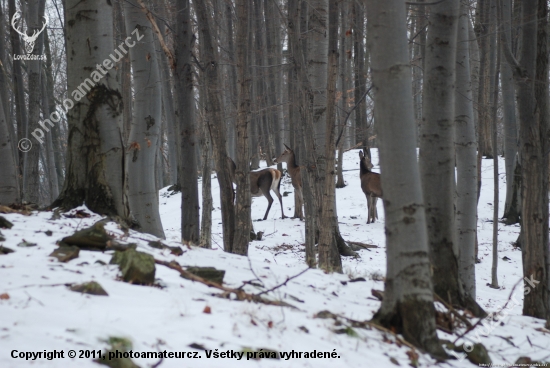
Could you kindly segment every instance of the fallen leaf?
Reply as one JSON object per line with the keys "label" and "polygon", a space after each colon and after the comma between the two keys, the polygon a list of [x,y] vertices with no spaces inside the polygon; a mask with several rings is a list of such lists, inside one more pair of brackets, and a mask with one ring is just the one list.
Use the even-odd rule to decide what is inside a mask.
{"label": "fallen leaf", "polygon": [[203,309],[203,313],[207,314],[211,314],[211,307],[209,306],[205,306],[204,311]]}
{"label": "fallen leaf", "polygon": [[10,298],[9,294],[5,293],[1,294],[0,295],[0,300],[6,300],[10,299]]}
{"label": "fallen leaf", "polygon": [[273,323],[274,322],[270,321],[268,323],[268,328],[272,328],[273,327]]}

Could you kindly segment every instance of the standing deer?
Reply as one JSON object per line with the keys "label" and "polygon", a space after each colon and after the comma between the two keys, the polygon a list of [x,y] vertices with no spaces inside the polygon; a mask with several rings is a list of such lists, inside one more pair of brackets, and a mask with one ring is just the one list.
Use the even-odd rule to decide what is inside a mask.
{"label": "standing deer", "polygon": [[376,222],[375,221],[378,217],[376,207],[377,198],[382,198],[382,191],[380,178],[380,174],[372,172],[371,170],[373,166],[369,157],[366,156],[362,150],[359,152],[360,164],[360,172],[361,188],[367,199],[368,217],[367,224]]}
{"label": "standing deer", "polygon": [[[282,216],[283,220],[285,218],[282,201],[282,197],[279,191],[280,181],[282,174],[278,169],[267,168],[257,171],[249,172],[251,197],[256,197],[263,196],[267,198],[269,204],[263,219],[266,220],[273,202],[273,199],[270,193],[270,189],[275,193],[279,200],[281,206]],[[228,162],[232,182],[236,183],[235,177],[236,165],[234,161],[228,156]]]}
{"label": "standing deer", "polygon": [[287,170],[291,178],[292,184],[295,190],[295,195],[297,199],[294,218],[298,217],[303,221],[303,212],[302,208],[303,204],[302,181],[301,172],[301,167],[296,164],[296,161],[294,151],[285,144],[285,150],[279,157],[274,160],[275,163],[280,163],[285,162],[287,165]]}

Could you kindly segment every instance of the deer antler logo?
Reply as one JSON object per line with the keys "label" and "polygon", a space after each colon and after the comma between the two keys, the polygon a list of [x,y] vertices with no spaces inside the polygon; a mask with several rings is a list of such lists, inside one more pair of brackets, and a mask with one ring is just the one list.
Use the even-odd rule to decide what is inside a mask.
{"label": "deer antler logo", "polygon": [[45,21],[41,30],[35,30],[31,36],[29,36],[24,32],[18,30],[16,24],[21,18],[21,12],[17,11],[12,18],[11,24],[14,30],[22,36],[25,43],[25,49],[27,54],[31,54],[34,48],[35,42],[38,37],[44,30],[48,23],[48,19],[45,15],[44,18]]}

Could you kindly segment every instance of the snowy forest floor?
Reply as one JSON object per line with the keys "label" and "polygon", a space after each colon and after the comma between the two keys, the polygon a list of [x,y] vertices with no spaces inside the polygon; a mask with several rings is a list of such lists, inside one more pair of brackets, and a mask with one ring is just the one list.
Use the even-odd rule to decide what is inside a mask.
{"label": "snowy forest floor", "polygon": [[[54,220],[52,212],[33,212],[29,215],[1,214],[15,226],[0,230],[6,239],[0,244],[15,251],[0,257],[0,367],[40,366],[45,367],[97,367],[92,358],[79,358],[80,351],[106,351],[109,337],[122,337],[131,341],[133,352],[197,352],[200,358],[165,358],[158,367],[376,367],[407,366],[417,360],[418,366],[432,367],[436,362],[427,355],[413,351],[392,334],[352,322],[370,320],[381,303],[371,295],[371,289],[383,290],[386,265],[383,206],[378,200],[379,222],[366,225],[366,200],[360,188],[358,150],[344,154],[344,176],[347,186],[336,191],[340,229],[345,240],[371,244],[379,247],[360,251],[360,259],[343,258],[344,274],[326,274],[314,268],[263,296],[272,300],[284,301],[295,308],[276,306],[218,298],[219,290],[180,277],[178,272],[160,265],[156,266],[156,287],[133,285],[120,281],[118,265],[108,265],[113,252],[80,251],[78,258],[63,264],[48,255],[57,248],[57,241],[97,222],[101,217],[94,214],[87,218],[71,217],[76,209]],[[304,258],[304,223],[296,219],[281,219],[280,207],[275,199],[267,221],[254,221],[255,231],[264,231],[263,240],[251,242],[248,258],[223,252],[218,182],[213,174],[212,187],[214,204],[212,250],[182,246],[184,254],[176,257],[166,249],[155,249],[148,245],[153,236],[131,231],[128,236],[112,221],[105,228],[122,242],[138,243],[138,249],[164,261],[176,260],[182,266],[211,266],[225,271],[224,286],[238,288],[248,281],[243,290],[256,294],[271,288],[306,269]],[[500,312],[508,301],[513,288],[522,278],[521,251],[510,245],[519,235],[519,225],[507,226],[499,222],[499,289],[490,289],[493,201],[493,161],[483,159],[483,177],[478,224],[480,263],[476,265],[477,301],[488,312]],[[544,328],[544,321],[522,316],[523,286],[520,282],[498,322],[488,320],[464,337],[466,341],[484,344],[493,363],[511,366],[521,355],[537,361],[550,361],[550,332]],[[168,246],[180,246],[180,194],[172,194],[165,189],[160,192],[160,210]],[[302,358],[260,359],[215,358],[211,353],[232,352],[302,352]],[[65,284],[79,283],[96,280],[108,293],[108,297],[83,294],[71,291]],[[11,357],[12,351],[25,352],[54,351],[64,350],[64,358],[52,360],[42,359],[31,361]],[[293,215],[294,198],[289,178],[285,176],[280,193],[292,192],[283,198],[286,216]],[[462,353],[455,353],[456,359],[445,361],[439,366],[460,367],[479,366],[468,361]],[[267,205],[265,197],[254,198],[252,207],[253,219],[262,218]],[[499,157],[500,211],[501,215],[506,191],[503,159]],[[460,326],[453,335],[438,330],[440,338],[453,341],[466,329]],[[132,359],[141,367],[153,367],[160,359]],[[303,358],[314,352],[336,353],[334,358]],[[77,352],[76,359],[66,356],[71,349]],[[377,152],[373,149],[373,164],[378,164]],[[38,245],[25,248],[29,242]]]}

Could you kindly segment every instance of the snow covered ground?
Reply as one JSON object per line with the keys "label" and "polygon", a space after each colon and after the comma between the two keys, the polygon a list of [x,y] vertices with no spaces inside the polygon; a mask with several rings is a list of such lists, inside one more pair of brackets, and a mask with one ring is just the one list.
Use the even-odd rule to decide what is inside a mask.
{"label": "snow covered ground", "polygon": [[[344,154],[344,176],[348,186],[336,192],[341,233],[346,240],[372,244],[380,247],[361,251],[359,259],[343,258],[344,274],[326,274],[319,270],[310,270],[263,297],[288,303],[295,308],[252,303],[218,298],[219,290],[181,278],[178,272],[157,264],[155,287],[133,285],[120,281],[118,265],[108,265],[113,252],[80,251],[78,258],[63,264],[48,255],[56,248],[57,241],[100,220],[99,215],[83,218],[62,216],[54,221],[52,212],[34,212],[28,216],[20,214],[1,214],[14,224],[13,228],[0,230],[6,239],[0,244],[16,252],[0,256],[0,367],[40,366],[45,367],[98,367],[90,358],[79,358],[80,352],[106,350],[108,337],[123,337],[132,341],[132,352],[192,352],[183,358],[164,358],[159,367],[375,367],[407,366],[416,355],[390,333],[361,327],[351,322],[371,319],[381,303],[371,295],[371,289],[383,290],[383,277],[386,271],[383,204],[379,201],[379,222],[367,225],[366,201],[360,189],[358,150]],[[218,183],[213,175],[213,250],[183,247],[184,255],[176,256],[148,245],[154,237],[132,231],[127,235],[113,222],[105,228],[122,242],[138,243],[138,249],[164,261],[176,260],[182,266],[210,266],[226,271],[224,285],[236,288],[251,280],[243,289],[250,293],[260,293],[284,282],[305,269],[303,246],[304,223],[296,219],[282,219],[278,203],[274,202],[267,221],[254,221],[255,231],[264,231],[263,240],[250,243],[249,258],[223,253]],[[478,303],[489,312],[499,311],[505,306],[513,287],[522,277],[521,252],[509,244],[517,238],[519,227],[499,224],[499,289],[490,288],[493,194],[492,160],[483,160],[483,183],[480,201],[478,226],[480,263],[476,267]],[[511,365],[521,356],[550,361],[550,331],[544,329],[544,321],[521,316],[523,286],[520,283],[499,322],[488,323],[465,336],[467,342],[482,342],[494,363]],[[180,222],[180,194],[171,195],[166,189],[160,192],[160,209],[168,246],[179,246]],[[70,291],[66,284],[98,281],[110,296],[95,296]],[[64,352],[64,358],[27,360],[13,357],[26,352],[50,352],[55,350]],[[246,359],[256,352],[302,353],[282,359]],[[267,205],[266,198],[260,197],[253,200],[253,219],[262,218]],[[443,366],[458,367],[475,366],[457,352],[458,359],[445,362]],[[501,158],[500,169],[501,210],[505,197],[504,162]],[[283,198],[286,216],[292,215],[294,200],[292,193]],[[153,367],[160,359],[133,359],[141,367]],[[428,367],[436,363],[429,357],[420,353],[417,364]],[[244,352],[243,357],[214,358],[214,353]],[[281,192],[294,192],[288,177],[283,182]],[[315,352],[328,353],[329,358],[304,358]],[[442,339],[455,340],[459,332],[452,336],[438,330]],[[77,353],[76,359],[67,357],[71,349]],[[24,241],[37,246],[24,247]],[[377,165],[376,150],[372,162]],[[349,282],[362,277],[365,281]]]}

